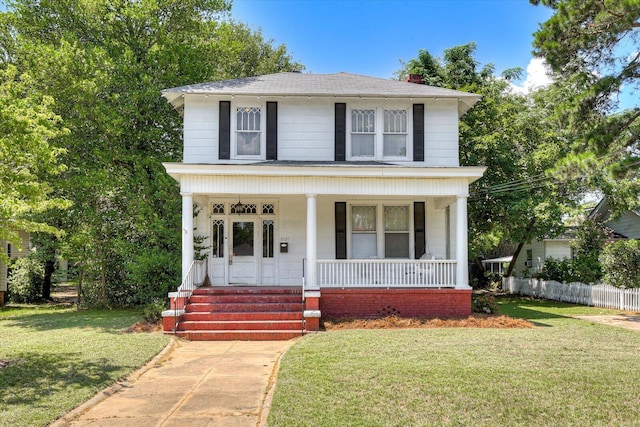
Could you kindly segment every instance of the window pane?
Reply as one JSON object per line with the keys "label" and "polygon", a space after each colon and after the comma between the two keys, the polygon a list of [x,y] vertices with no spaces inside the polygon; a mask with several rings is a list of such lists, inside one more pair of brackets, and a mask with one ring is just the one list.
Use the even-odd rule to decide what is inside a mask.
{"label": "window pane", "polygon": [[236,125],[236,129],[239,130],[260,131],[260,120],[261,112],[259,107],[237,107]]}
{"label": "window pane", "polygon": [[385,233],[385,258],[409,258],[409,233]]}
{"label": "window pane", "polygon": [[254,222],[233,222],[233,252],[234,256],[254,256]]}
{"label": "window pane", "polygon": [[213,224],[212,248],[213,258],[220,258],[224,257],[224,220],[215,220]]}
{"label": "window pane", "polygon": [[361,233],[357,234],[352,234],[352,259],[377,258],[377,247],[376,238],[377,238],[375,233]]}
{"label": "window pane", "polygon": [[407,133],[407,115],[406,110],[384,110],[384,133]]}
{"label": "window pane", "polygon": [[274,248],[274,240],[273,236],[274,232],[274,220],[263,220],[263,258],[273,258]]}
{"label": "window pane", "polygon": [[352,206],[352,232],[372,231],[376,230],[376,206]]}
{"label": "window pane", "polygon": [[366,110],[352,110],[352,132],[365,133],[375,133],[375,110],[371,109]]}
{"label": "window pane", "polygon": [[260,132],[237,132],[236,145],[237,143],[237,155],[260,155]]}
{"label": "window pane", "polygon": [[384,223],[385,231],[409,231],[409,215],[408,206],[384,206]]}
{"label": "window pane", "polygon": [[388,157],[406,157],[406,134],[384,134],[383,151],[383,156]]}
{"label": "window pane", "polygon": [[351,139],[351,148],[353,157],[374,157],[374,135],[360,134],[352,134]]}

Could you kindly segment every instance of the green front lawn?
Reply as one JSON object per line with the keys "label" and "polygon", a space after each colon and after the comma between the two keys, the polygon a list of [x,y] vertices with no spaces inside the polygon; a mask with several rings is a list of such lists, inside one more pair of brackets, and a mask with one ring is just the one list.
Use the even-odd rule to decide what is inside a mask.
{"label": "green front lawn", "polygon": [[79,311],[52,306],[24,306],[0,308],[0,363],[9,362],[5,368],[0,367],[0,426],[34,426],[47,424],[93,396],[100,390],[145,364],[168,343],[168,338],[161,334],[127,333],[123,330],[142,319],[138,310],[95,310]]}
{"label": "green front lawn", "polygon": [[409,330],[346,330],[307,336],[288,351],[282,360],[269,419],[269,426],[469,426],[620,425],[629,426],[640,425],[640,371],[639,367],[640,333],[573,319],[566,316],[577,314],[609,314],[613,311],[548,302],[512,298],[500,300],[502,313],[531,319],[538,326],[533,329],[431,329]]}

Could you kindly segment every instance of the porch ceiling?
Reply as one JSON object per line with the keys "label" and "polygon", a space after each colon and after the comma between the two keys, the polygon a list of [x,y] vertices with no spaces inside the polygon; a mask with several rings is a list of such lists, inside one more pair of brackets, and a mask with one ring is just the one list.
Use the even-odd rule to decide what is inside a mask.
{"label": "porch ceiling", "polygon": [[437,168],[411,167],[395,165],[311,164],[298,165],[238,164],[213,165],[174,163],[164,163],[167,173],[180,183],[182,192],[206,194],[259,194],[270,195],[319,194],[361,195],[382,196],[386,195],[409,196],[434,196],[467,195],[469,184],[481,177],[486,167],[445,167]]}

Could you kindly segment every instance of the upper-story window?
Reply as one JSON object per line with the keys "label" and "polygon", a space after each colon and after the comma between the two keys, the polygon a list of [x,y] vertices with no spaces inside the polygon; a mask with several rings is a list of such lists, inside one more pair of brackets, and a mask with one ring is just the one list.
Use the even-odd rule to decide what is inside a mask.
{"label": "upper-story window", "polygon": [[375,141],[376,133],[375,120],[376,112],[372,109],[354,109],[351,113],[351,153],[353,157],[375,157]]}
{"label": "upper-story window", "polygon": [[405,157],[407,154],[407,110],[384,110],[384,123],[383,146],[383,157]]}
{"label": "upper-story window", "polygon": [[261,156],[261,108],[248,106],[246,107],[236,107],[236,152],[237,156]]}
{"label": "upper-story window", "polygon": [[[406,159],[408,155],[408,115],[406,109],[387,109],[378,108],[374,109],[352,109],[350,116],[351,123],[350,142],[350,156],[354,159],[368,158],[373,159]],[[381,127],[376,123],[382,123]]]}

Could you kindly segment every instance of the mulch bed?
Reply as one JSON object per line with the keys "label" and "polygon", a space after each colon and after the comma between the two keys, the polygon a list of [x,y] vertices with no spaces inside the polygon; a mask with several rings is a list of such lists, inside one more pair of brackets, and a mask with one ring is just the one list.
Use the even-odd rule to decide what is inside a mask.
{"label": "mulch bed", "polygon": [[141,333],[158,332],[162,332],[162,323],[150,323],[142,321],[134,324],[128,328],[123,331],[126,333]]}
{"label": "mulch bed", "polygon": [[354,329],[389,329],[412,328],[497,328],[502,329],[525,328],[532,328],[535,326],[530,322],[523,319],[517,319],[502,315],[473,314],[466,318],[457,319],[421,318],[403,318],[392,316],[375,319],[335,319],[325,320],[322,324],[327,331],[335,330]]}

